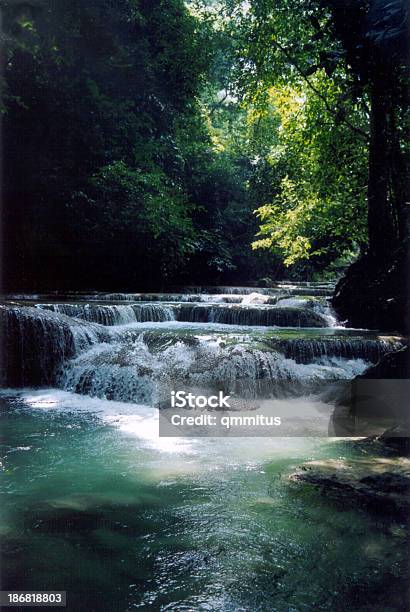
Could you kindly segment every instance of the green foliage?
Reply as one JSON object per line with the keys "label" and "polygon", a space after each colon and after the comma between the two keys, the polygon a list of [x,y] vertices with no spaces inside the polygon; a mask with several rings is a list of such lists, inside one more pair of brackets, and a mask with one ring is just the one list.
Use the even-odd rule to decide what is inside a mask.
{"label": "green foliage", "polygon": [[355,82],[347,70],[344,49],[331,30],[330,13],[314,3],[294,2],[287,0],[259,0],[246,3],[232,0],[215,5],[205,2],[204,12],[217,18],[217,32],[223,31],[230,41],[219,60],[224,76],[219,79],[219,89],[208,86],[206,104],[209,110],[210,132],[216,149],[223,152],[236,164],[240,158],[246,159],[246,172],[240,176],[246,188],[246,200],[255,211],[260,224],[257,240],[251,245],[255,249],[265,249],[276,254],[288,267],[309,259],[315,269],[327,267],[333,261],[358,251],[367,241],[366,187],[367,183],[367,134],[368,112],[366,95],[358,96]]}
{"label": "green foliage", "polygon": [[[315,258],[321,266],[327,265],[334,259],[353,250],[366,241],[366,144],[344,125],[322,120],[326,113],[323,101],[301,83],[299,87],[287,85],[269,89],[270,105],[264,113],[278,116],[278,125],[275,135],[270,139],[271,147],[266,154],[266,159],[276,173],[277,186],[271,202],[258,208],[256,213],[261,223],[259,234],[261,238],[253,243],[253,248],[266,248],[275,250],[283,255],[285,264],[290,265],[302,259]],[[325,92],[328,100],[338,96],[337,86],[320,73],[312,77],[316,86]],[[262,114],[262,122],[267,119]]]}
{"label": "green foliage", "polygon": [[[346,1],[262,0],[228,0],[221,11],[231,36],[237,39],[233,77],[237,90],[242,92],[245,108],[257,119],[258,145],[264,154],[257,159],[262,171],[258,175],[258,216],[262,224],[254,247],[271,249],[283,255],[287,265],[310,257],[316,266],[323,266],[353,250],[368,248],[383,257],[407,234],[405,203],[408,193],[409,156],[406,141],[409,101],[409,65],[408,8],[403,0]],[[263,124],[277,114],[280,123],[270,136]],[[271,154],[265,146],[270,141],[272,148]],[[268,180],[272,190],[263,186]]]}
{"label": "green foliage", "polygon": [[[109,241],[114,239],[118,235],[127,235],[146,246],[147,257],[160,253],[162,257],[159,262],[163,276],[167,278],[177,265],[194,250],[194,241],[195,233],[189,213],[189,204],[186,194],[157,166],[146,172],[128,167],[123,161],[116,161],[102,168],[91,179],[92,191],[92,199],[86,198],[88,206],[86,210],[82,209],[84,225],[90,238],[95,231],[99,232],[100,239],[104,237]],[[86,228],[89,218],[97,221],[96,228],[92,223]],[[79,198],[83,199],[85,195],[81,194]]]}
{"label": "green foliage", "polygon": [[154,286],[200,278],[205,283],[235,275],[257,276],[261,258],[252,254],[250,244],[257,227],[248,193],[249,165],[246,148],[246,111],[220,91],[228,87],[232,60],[232,40],[210,15],[186,6],[182,0],[74,0],[68,4],[46,0],[37,7],[7,3],[5,14],[6,47],[5,146],[9,152],[5,172],[6,232],[16,238],[5,253],[10,276],[5,282],[55,286],[64,282],[69,286]]}
{"label": "green foliage", "polygon": [[[239,281],[283,274],[285,265],[294,276],[339,266],[367,243],[366,185],[368,172],[369,114],[373,107],[370,88],[377,78],[376,66],[392,65],[392,93],[386,94],[389,111],[384,137],[391,144],[385,149],[386,173],[384,198],[390,207],[386,218],[402,229],[406,196],[405,123],[408,118],[404,72],[398,67],[404,53],[400,0],[387,9],[384,2],[277,0],[120,0],[20,3],[4,0],[5,65],[3,91],[4,146],[8,153],[4,170],[5,231],[11,238],[5,250],[6,284],[59,287],[63,281],[70,287],[157,287],[165,283]],[[388,37],[380,37],[380,10],[390,24]],[[347,28],[349,10],[361,27]],[[393,94],[400,102],[392,107]]]}
{"label": "green foliage", "polygon": [[103,266],[101,283],[139,283],[146,277],[156,283],[165,281],[182,265],[186,265],[194,249],[196,233],[193,220],[196,208],[190,182],[190,168],[198,165],[197,160],[209,156],[209,142],[197,98],[207,71],[212,51],[205,43],[208,33],[186,9],[182,0],[121,0],[115,4],[108,0],[74,0],[68,4],[48,1],[36,8],[11,4],[7,7],[5,22],[7,39],[5,143],[9,152],[6,186],[7,231],[17,238],[9,253],[11,274],[14,278],[26,275],[35,282],[58,283],[63,276],[67,283],[91,285],[96,263],[104,258],[103,251],[126,263],[118,270],[119,262]]}

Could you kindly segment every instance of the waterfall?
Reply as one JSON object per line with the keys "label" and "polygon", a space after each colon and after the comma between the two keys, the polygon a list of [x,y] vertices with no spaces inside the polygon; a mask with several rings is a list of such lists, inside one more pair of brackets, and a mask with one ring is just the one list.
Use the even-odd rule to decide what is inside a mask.
{"label": "waterfall", "polygon": [[32,308],[7,308],[0,306],[0,319],[2,330],[2,344],[1,348],[2,364],[2,385],[7,386],[44,385],[52,383],[58,370],[64,362],[75,354],[75,339],[69,324],[48,313],[43,312],[38,313]]}
{"label": "waterfall", "polygon": [[81,299],[92,301],[94,300],[105,301],[112,301],[157,302],[212,302],[241,303],[242,299],[242,295],[226,294],[174,293],[150,293],[130,294],[119,293],[115,294],[100,294],[97,296],[84,295]]}
{"label": "waterfall", "polygon": [[67,360],[78,352],[106,339],[106,332],[102,326],[83,323],[60,314],[45,311],[30,307],[18,306],[12,307],[0,306],[0,320],[2,331],[1,343],[2,369],[2,385],[8,386],[40,385],[53,383],[56,374]]}
{"label": "waterfall", "polygon": [[319,382],[349,378],[355,373],[363,372],[365,361],[354,364],[341,361],[336,364],[323,364],[319,363],[299,364],[294,360],[285,358],[279,351],[267,348],[263,349],[239,345],[229,346],[216,342],[200,341],[194,344],[179,340],[169,346],[165,343],[161,349],[151,349],[141,336],[136,343],[128,344],[101,344],[71,360],[67,365],[60,380],[60,385],[66,390],[109,399],[140,403],[161,404],[162,399],[169,400],[171,390],[176,388],[193,389],[222,390],[227,393],[236,393],[246,398],[269,397],[283,397],[305,393]]}
{"label": "waterfall", "polygon": [[368,362],[375,363],[385,354],[392,351],[399,350],[404,344],[398,340],[390,339],[332,338],[324,339],[298,339],[272,340],[271,343],[273,347],[283,353],[286,358],[293,359],[297,363],[302,364],[306,364],[310,363],[316,359],[326,357],[336,357],[348,359],[363,359]]}
{"label": "waterfall", "polygon": [[62,303],[58,304],[36,304],[37,309],[48,310],[84,320],[108,326],[123,325],[135,322],[158,322],[173,321],[205,323],[217,323],[233,325],[306,327],[325,327],[329,325],[329,321],[324,312],[318,312],[313,308],[286,307],[281,308],[268,305],[229,304],[188,304],[184,303],[176,304],[144,304],[110,305],[89,303],[81,304]]}
{"label": "waterfall", "polygon": [[249,295],[255,292],[265,295],[273,296],[278,294],[293,295],[322,296],[332,296],[334,285],[307,283],[302,286],[302,283],[295,284],[287,283],[277,283],[270,288],[254,287],[244,287],[238,286],[234,287],[218,286],[204,286],[179,288],[180,293],[203,294],[220,294]]}
{"label": "waterfall", "polygon": [[247,398],[296,396],[311,392],[326,381],[352,378],[387,353],[403,346],[402,338],[383,336],[361,330],[346,330],[334,327],[327,300],[313,292],[328,292],[328,286],[282,284],[270,289],[247,287],[180,288],[179,293],[161,294],[133,293],[75,294],[40,296],[12,296],[1,306],[3,386],[33,386],[56,385],[66,390],[102,398],[162,406],[168,401],[171,388],[221,390]]}
{"label": "waterfall", "polygon": [[228,306],[224,305],[219,306],[215,305],[211,306],[206,305],[189,305],[181,304],[176,311],[176,317],[178,321],[202,322],[204,323],[209,322],[234,325],[269,326],[294,327],[324,327],[328,326],[328,322],[324,316],[311,310],[298,308],[259,306],[237,305]]}
{"label": "waterfall", "polygon": [[59,304],[53,304],[37,304],[36,307],[40,309],[50,310],[59,313],[108,326],[123,325],[135,322],[141,322],[152,321],[157,322],[170,321],[175,319],[172,307],[168,307],[161,304],[142,304],[120,305],[78,304],[71,304],[67,303]]}

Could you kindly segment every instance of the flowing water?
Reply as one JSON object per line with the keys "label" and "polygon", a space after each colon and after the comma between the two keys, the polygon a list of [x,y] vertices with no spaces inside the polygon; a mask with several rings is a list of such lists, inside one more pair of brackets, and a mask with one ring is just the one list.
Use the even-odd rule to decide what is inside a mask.
{"label": "flowing water", "polygon": [[374,448],[328,438],[170,438],[158,436],[158,410],[166,404],[171,388],[232,391],[249,400],[266,397],[283,411],[331,410],[332,406],[316,389],[328,381],[350,379],[403,343],[398,335],[347,329],[338,323],[328,305],[329,285],[279,283],[273,290],[238,287],[188,287],[166,294],[61,294],[5,296],[0,309],[3,328],[3,388],[0,398],[4,442],[2,457],[2,513],[3,588],[26,590],[67,590],[68,610],[223,610],[230,611],[403,610],[402,589],[408,557],[402,525],[387,517],[373,516],[353,506],[340,508],[316,492],[290,482],[288,476],[306,460],[372,455]]}

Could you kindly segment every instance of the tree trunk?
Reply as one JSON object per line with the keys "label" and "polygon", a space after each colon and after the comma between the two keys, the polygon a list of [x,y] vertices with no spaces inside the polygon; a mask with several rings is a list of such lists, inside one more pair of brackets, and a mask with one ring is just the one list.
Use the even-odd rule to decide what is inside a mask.
{"label": "tree trunk", "polygon": [[371,106],[370,129],[368,192],[368,219],[369,241],[369,252],[379,260],[389,255],[396,245],[396,234],[390,199],[390,160],[389,116],[391,111],[391,105],[388,79],[383,79],[383,75],[379,74],[373,81],[371,89]]}
{"label": "tree trunk", "polygon": [[400,138],[397,127],[398,121],[396,108],[396,113],[392,113],[392,160],[391,164],[392,168],[392,175],[391,180],[395,211],[397,219],[397,227],[398,238],[401,244],[410,238],[410,183],[409,179],[410,173],[410,160],[407,151],[402,151],[401,148]]}

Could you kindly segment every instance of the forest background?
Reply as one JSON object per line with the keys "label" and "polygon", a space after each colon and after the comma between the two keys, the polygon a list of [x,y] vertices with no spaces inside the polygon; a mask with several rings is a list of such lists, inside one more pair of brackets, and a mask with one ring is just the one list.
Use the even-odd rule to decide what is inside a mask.
{"label": "forest background", "polygon": [[340,309],[350,310],[347,303],[365,277],[385,303],[390,293],[400,315],[406,298],[398,287],[406,263],[409,223],[409,16],[404,0],[209,0],[184,2],[180,0],[32,0],[2,1],[4,61],[2,83],[3,181],[4,289],[71,289],[134,290],[160,289],[179,284],[266,284],[278,278],[300,279],[336,278],[353,262],[340,288]]}

